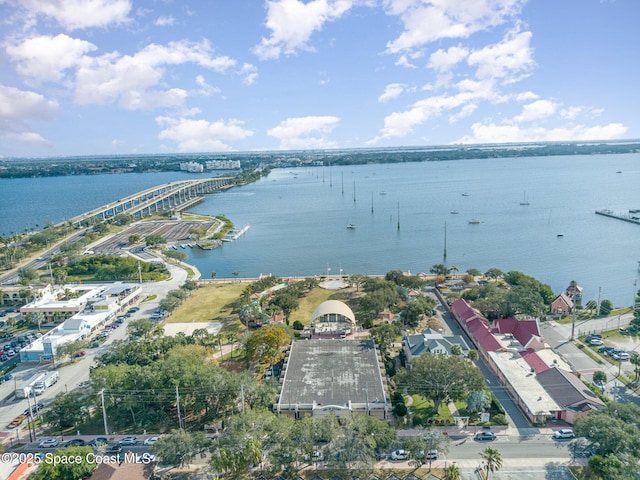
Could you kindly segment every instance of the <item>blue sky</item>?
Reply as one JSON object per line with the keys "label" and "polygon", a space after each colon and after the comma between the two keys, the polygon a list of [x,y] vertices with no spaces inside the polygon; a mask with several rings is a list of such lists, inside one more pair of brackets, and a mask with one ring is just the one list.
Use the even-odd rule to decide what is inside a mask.
{"label": "blue sky", "polygon": [[74,155],[346,148],[543,141],[568,141],[640,138],[640,106],[638,57],[640,4],[637,0],[270,0],[0,0],[0,157],[44,157]]}

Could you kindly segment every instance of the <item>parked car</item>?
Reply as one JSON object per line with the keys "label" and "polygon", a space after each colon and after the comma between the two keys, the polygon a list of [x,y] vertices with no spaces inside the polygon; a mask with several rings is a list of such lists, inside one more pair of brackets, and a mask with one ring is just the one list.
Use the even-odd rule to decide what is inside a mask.
{"label": "parked car", "polygon": [[424,455],[424,458],[427,460],[437,460],[439,455],[437,450],[429,450],[431,451],[427,451]]}
{"label": "parked car", "polygon": [[572,429],[564,428],[566,429],[561,429],[554,432],[553,434],[553,438],[556,439],[568,439],[573,438],[575,437],[574,433]]}
{"label": "parked car", "polygon": [[629,360],[630,356],[630,354],[626,352],[622,351],[614,351],[610,354],[613,359],[621,361],[628,360]]}
{"label": "parked car", "polygon": [[406,450],[400,449],[399,449],[392,452],[391,452],[390,456],[391,460],[395,460],[399,461],[408,459],[409,457],[410,452]]}
{"label": "parked car", "polygon": [[108,439],[104,437],[96,437],[96,438],[88,442],[88,444],[92,446],[97,447],[108,444]]}
{"label": "parked car", "polygon": [[600,346],[604,344],[602,340],[596,337],[592,337],[587,340],[588,343],[593,346]]}
{"label": "parked car", "polygon": [[158,441],[159,437],[155,436],[151,437],[150,437],[144,440],[143,444],[149,446],[154,444]]}
{"label": "parked car", "polygon": [[74,358],[82,357],[86,355],[86,351],[82,350],[80,351],[79,351],[74,354]]}
{"label": "parked car", "polygon": [[135,436],[128,436],[119,440],[119,442],[118,442],[120,446],[131,446],[136,445],[137,441],[137,440]]}
{"label": "parked car", "polygon": [[106,453],[110,454],[114,454],[121,453],[122,451],[122,446],[117,443],[113,443],[115,444],[108,444],[105,450]]}
{"label": "parked car", "polygon": [[616,349],[615,348],[611,346],[601,346],[598,350],[599,352],[604,354],[608,354],[612,351]]}
{"label": "parked car", "polygon": [[85,446],[86,444],[86,442],[82,439],[72,439],[65,443],[65,447],[76,446]]}
{"label": "parked car", "polygon": [[42,448],[52,448],[57,446],[58,444],[58,440],[54,438],[53,438],[43,440],[39,443],[39,447]]}
{"label": "parked car", "polygon": [[478,441],[492,441],[496,439],[496,435],[494,432],[490,431],[481,431],[483,432],[479,432],[475,435],[475,439]]}

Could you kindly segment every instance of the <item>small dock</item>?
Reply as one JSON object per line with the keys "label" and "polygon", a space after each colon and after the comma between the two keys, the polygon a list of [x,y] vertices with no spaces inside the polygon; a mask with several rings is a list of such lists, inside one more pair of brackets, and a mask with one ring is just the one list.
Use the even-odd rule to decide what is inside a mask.
{"label": "small dock", "polygon": [[239,231],[233,235],[233,240],[236,240],[244,234],[250,229],[250,225],[246,225]]}
{"label": "small dock", "polygon": [[628,213],[617,213],[610,210],[605,209],[603,210],[596,210],[595,212],[596,214],[636,224],[640,225],[640,209],[630,209]]}
{"label": "small dock", "polygon": [[234,241],[241,237],[243,235],[250,229],[250,225],[247,225],[238,231],[232,231],[227,234],[222,240],[224,242],[229,242]]}

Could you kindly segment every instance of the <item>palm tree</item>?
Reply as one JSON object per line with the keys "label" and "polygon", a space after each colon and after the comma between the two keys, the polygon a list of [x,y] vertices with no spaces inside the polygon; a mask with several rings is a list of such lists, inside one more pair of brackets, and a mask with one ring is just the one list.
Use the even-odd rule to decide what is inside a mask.
{"label": "palm tree", "polygon": [[443,470],[444,475],[443,480],[460,480],[461,478],[461,474],[459,468],[455,465],[446,466]]}
{"label": "palm tree", "polygon": [[640,363],[640,353],[638,352],[632,352],[629,359],[630,363],[634,365],[635,380],[637,381],[638,379],[638,375]]}
{"label": "palm tree", "polygon": [[500,452],[496,449],[492,447],[486,447],[480,454],[483,460],[484,468],[487,480],[489,477],[489,472],[493,472],[497,471],[503,467],[503,461]]}

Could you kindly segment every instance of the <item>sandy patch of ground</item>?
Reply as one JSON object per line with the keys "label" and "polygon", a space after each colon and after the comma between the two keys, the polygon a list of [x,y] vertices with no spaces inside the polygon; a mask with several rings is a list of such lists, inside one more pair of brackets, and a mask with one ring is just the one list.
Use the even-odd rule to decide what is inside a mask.
{"label": "sandy patch of ground", "polygon": [[188,336],[191,336],[195,330],[205,328],[211,335],[217,335],[220,331],[223,325],[219,322],[191,322],[187,323],[168,323],[163,326],[166,336],[174,336],[178,333],[181,332]]}

